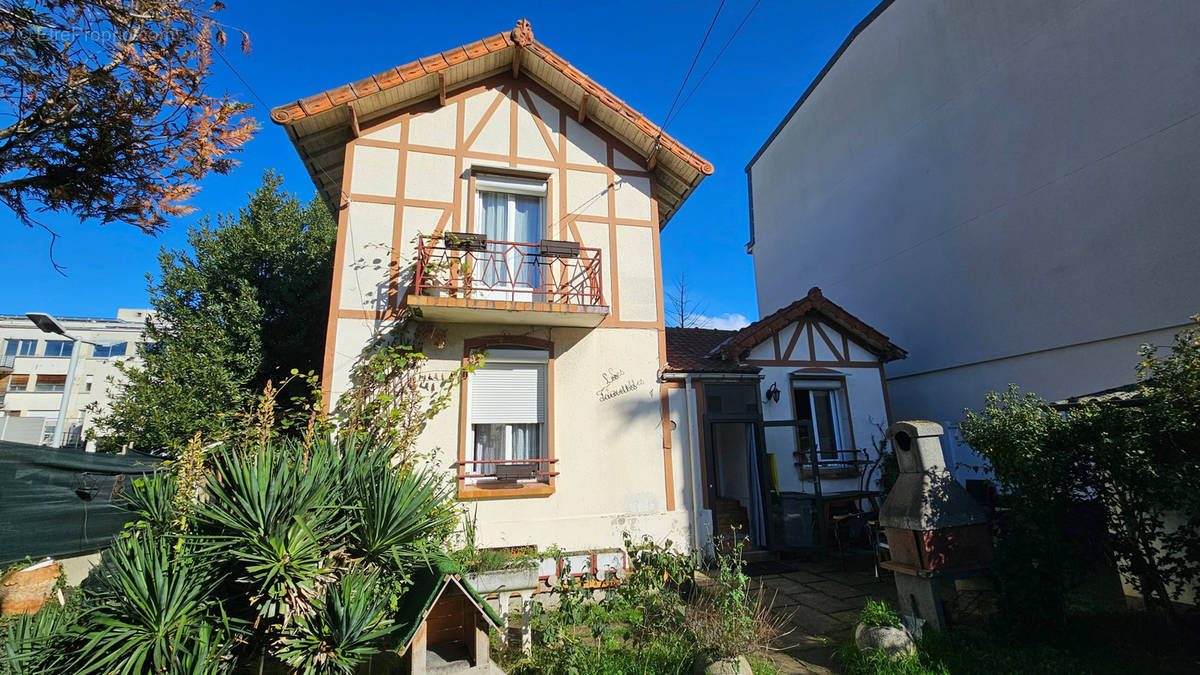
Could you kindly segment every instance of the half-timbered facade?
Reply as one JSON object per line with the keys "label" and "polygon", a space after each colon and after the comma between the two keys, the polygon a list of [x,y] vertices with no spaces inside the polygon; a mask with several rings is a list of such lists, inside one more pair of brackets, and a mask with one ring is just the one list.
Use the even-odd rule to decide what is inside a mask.
{"label": "half-timbered facade", "polygon": [[[906,356],[906,352],[813,288],[805,297],[740,330],[668,329],[668,364],[663,377],[675,388],[670,398],[672,419],[681,430],[676,436],[693,465],[683,467],[697,488],[695,496],[696,532],[727,536],[731,527],[738,527],[754,546],[781,549],[810,547],[839,513],[869,511],[878,485],[879,442],[891,420],[883,364]],[[708,545],[702,536],[697,545]]]}
{"label": "half-timbered facade", "polygon": [[457,480],[459,499],[472,502],[480,546],[556,545],[571,550],[619,545],[623,530],[680,538],[689,521],[677,501],[659,372],[665,361],[659,231],[713,167],[533,38],[527,20],[511,30],[273,110],[272,119],[285,127],[339,223],[324,370],[332,407],[350,386],[351,371],[371,342],[409,316],[439,337],[422,345],[432,372],[450,372],[474,353],[485,353],[484,364],[464,380],[450,409],[429,422],[420,442]]}

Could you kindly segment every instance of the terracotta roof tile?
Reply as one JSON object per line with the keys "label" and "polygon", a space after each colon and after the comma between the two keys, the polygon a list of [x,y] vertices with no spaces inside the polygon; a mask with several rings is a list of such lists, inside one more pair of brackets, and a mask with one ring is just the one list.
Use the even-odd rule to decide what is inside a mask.
{"label": "terracotta roof tile", "polygon": [[737,331],[709,329],[666,327],[667,372],[700,373],[740,373],[753,374],[759,372],[759,368],[742,364],[725,358],[709,356],[720,344],[735,335]]}
{"label": "terracotta roof tile", "polygon": [[806,296],[736,332],[730,339],[719,346],[719,353],[729,358],[743,358],[745,353],[809,312],[816,311],[847,332],[866,348],[877,355],[884,361],[888,361],[906,358],[907,352],[894,344],[884,335],[823,296],[818,287],[812,287]]}
{"label": "terracotta roof tile", "polygon": [[361,98],[382,90],[376,79],[372,76],[355,82],[350,85],[354,91],[357,97]]}
{"label": "terracotta roof tile", "polygon": [[700,173],[710,176],[714,171],[712,164],[695,153],[661,130],[658,126],[535,39],[528,21],[522,18],[512,31],[493,35],[472,43],[388,70],[358,82],[272,109],[270,119],[279,124],[288,124],[333,108],[349,101],[371,95],[472,59],[516,45],[526,49],[579,86],[600,104],[606,106],[631,123],[643,133],[655,140],[659,147],[671,153]]}
{"label": "terracotta roof tile", "polygon": [[461,47],[456,47],[458,48],[443,52],[441,55],[449,65],[456,65],[465,62],[471,58],[465,48]]}

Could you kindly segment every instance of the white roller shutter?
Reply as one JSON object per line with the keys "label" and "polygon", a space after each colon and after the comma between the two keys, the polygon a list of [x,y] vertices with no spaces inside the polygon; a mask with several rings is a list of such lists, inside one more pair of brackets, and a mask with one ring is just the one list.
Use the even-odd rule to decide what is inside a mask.
{"label": "white roller shutter", "polygon": [[541,423],[545,421],[546,400],[546,352],[533,350],[489,350],[485,364],[468,376],[468,390],[471,424],[510,424]]}
{"label": "white roller shutter", "polygon": [[793,388],[807,390],[838,390],[842,389],[842,381],[831,379],[793,379],[792,384]]}

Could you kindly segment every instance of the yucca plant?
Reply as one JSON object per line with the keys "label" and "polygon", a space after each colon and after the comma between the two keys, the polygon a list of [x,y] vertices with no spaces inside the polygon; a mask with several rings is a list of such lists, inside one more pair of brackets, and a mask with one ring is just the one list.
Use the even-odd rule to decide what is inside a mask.
{"label": "yucca plant", "polygon": [[185,552],[176,554],[170,541],[148,537],[127,537],[116,541],[108,551],[98,576],[95,603],[84,615],[76,658],[68,671],[77,674],[134,675],[150,672],[181,672],[211,674],[227,672],[231,665],[227,656],[234,643],[234,630],[212,593],[218,579]]}
{"label": "yucca plant", "polygon": [[165,471],[160,471],[153,475],[133,480],[128,489],[124,492],[122,508],[138,515],[139,523],[144,523],[154,533],[165,532],[170,528],[175,517],[173,507],[177,490],[177,481],[173,475]]}
{"label": "yucca plant", "polygon": [[425,554],[433,543],[436,548],[441,548],[443,541],[435,541],[435,535],[452,527],[456,520],[456,513],[450,507],[450,485],[442,476],[427,470],[399,472],[387,470],[368,479],[367,485],[360,487],[361,500],[355,528],[352,536],[354,550],[368,562],[385,567],[398,568],[403,567],[405,559]]}
{"label": "yucca plant", "polygon": [[242,586],[261,619],[282,619],[285,625],[295,614],[307,612],[322,583],[330,582],[335,562],[330,553],[341,548],[352,523],[340,499],[339,454],[331,443],[323,442],[306,449],[298,444],[284,441],[249,453],[229,449],[215,454],[208,477],[207,499],[197,505],[194,515],[197,546],[215,564],[231,564],[235,581]]}
{"label": "yucca plant", "polygon": [[277,656],[295,672],[307,675],[343,674],[348,675],[373,655],[381,652],[379,645],[382,638],[400,627],[390,621],[387,594],[383,592],[378,577],[356,570],[345,575],[336,584],[326,587],[324,595],[313,613],[299,617],[296,623],[284,634]]}
{"label": "yucca plant", "polygon": [[0,625],[0,675],[30,675],[60,672],[65,660],[66,651],[63,646],[71,639],[71,628],[78,612],[70,607],[61,607],[55,602],[50,602],[36,613],[6,618]]}

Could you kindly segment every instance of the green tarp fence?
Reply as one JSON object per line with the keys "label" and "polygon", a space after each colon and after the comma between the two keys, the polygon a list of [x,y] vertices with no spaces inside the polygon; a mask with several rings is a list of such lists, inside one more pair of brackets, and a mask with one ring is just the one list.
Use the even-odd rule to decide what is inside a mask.
{"label": "green tarp fence", "polygon": [[137,478],[152,472],[161,465],[162,459],[135,453],[120,455],[86,453],[82,451],[0,442],[0,565],[23,560],[27,557],[37,560],[48,556],[62,558],[91,553],[102,549],[133,519],[132,514],[119,507],[121,493]]}

